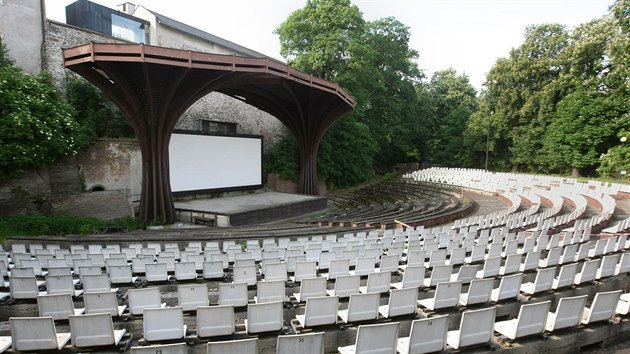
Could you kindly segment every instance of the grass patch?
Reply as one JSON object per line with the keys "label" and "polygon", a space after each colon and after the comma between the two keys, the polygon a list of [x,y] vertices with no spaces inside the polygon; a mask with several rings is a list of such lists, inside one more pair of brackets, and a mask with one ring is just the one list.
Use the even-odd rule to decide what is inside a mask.
{"label": "grass patch", "polygon": [[111,220],[103,220],[92,217],[86,217],[62,215],[51,216],[45,215],[34,214],[32,215],[21,215],[0,217],[0,239],[4,241],[7,237],[14,236],[66,235],[69,234],[96,234],[106,232],[135,230],[141,227],[137,219],[130,217],[122,218]]}

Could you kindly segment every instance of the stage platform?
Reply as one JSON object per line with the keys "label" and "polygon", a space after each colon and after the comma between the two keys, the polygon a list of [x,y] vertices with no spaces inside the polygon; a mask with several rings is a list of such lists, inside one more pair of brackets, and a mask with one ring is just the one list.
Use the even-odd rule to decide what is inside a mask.
{"label": "stage platform", "polygon": [[327,198],[323,197],[273,192],[260,192],[236,196],[217,198],[175,201],[176,217],[180,221],[196,224],[225,227],[232,226],[252,225],[290,218],[325,210],[327,206]]}

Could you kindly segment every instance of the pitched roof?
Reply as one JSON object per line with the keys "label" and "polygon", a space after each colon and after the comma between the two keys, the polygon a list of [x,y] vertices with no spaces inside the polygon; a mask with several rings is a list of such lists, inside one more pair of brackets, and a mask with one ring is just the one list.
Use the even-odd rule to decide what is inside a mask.
{"label": "pitched roof", "polygon": [[239,54],[246,56],[258,58],[266,58],[268,56],[219,37],[203,31],[191,26],[168,17],[151,10],[145,7],[145,9],[155,16],[158,22],[164,25],[180,31],[216,44],[232,50]]}

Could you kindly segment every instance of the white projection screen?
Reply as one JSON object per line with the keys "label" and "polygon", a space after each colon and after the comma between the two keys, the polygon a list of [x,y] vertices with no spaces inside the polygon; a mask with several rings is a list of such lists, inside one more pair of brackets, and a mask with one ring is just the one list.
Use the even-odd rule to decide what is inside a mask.
{"label": "white projection screen", "polygon": [[169,149],[171,189],[173,193],[183,192],[249,189],[262,187],[262,137],[240,136],[223,136],[194,134],[172,133]]}

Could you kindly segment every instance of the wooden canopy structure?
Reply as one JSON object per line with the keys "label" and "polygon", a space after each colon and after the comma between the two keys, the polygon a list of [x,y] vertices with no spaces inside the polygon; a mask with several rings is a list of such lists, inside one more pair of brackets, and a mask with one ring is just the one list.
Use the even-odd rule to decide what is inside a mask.
{"label": "wooden canopy structure", "polygon": [[317,194],[317,171],[316,160],[319,144],[326,131],[338,118],[354,109],[354,100],[335,83],[329,82],[298,71],[282,63],[269,58],[252,58],[212,54],[137,44],[112,44],[88,43],[77,47],[63,49],[64,65],[97,86],[121,109],[138,138],[142,155],[142,188],[140,206],[140,219],[143,224],[154,222],[169,224],[175,222],[175,213],[169,177],[169,160],[168,149],[172,131],[180,117],[192,104],[209,93],[215,91],[231,96],[275,116],[286,125],[297,138],[300,152],[300,179],[298,185],[300,193],[312,195]]}

